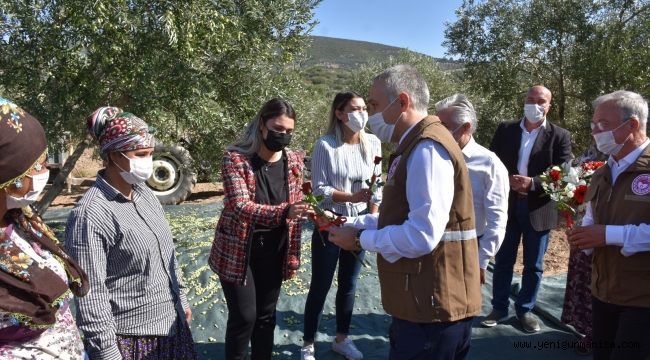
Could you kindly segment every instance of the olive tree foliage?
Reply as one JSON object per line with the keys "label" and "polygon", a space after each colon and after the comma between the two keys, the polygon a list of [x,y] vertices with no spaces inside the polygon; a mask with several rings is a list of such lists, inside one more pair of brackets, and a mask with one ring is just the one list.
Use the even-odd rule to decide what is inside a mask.
{"label": "olive tree foliage", "polygon": [[[632,59],[640,50],[647,54],[648,12],[647,1],[620,0],[487,0],[483,1],[465,0],[457,10],[457,21],[447,24],[445,44],[449,54],[457,57],[466,64],[463,73],[471,92],[476,93],[483,103],[479,113],[480,123],[491,124],[493,128],[500,122],[522,116],[522,108],[526,91],[531,85],[543,84],[553,92],[550,119],[573,132],[578,151],[587,146],[590,141],[588,121],[591,117],[590,102],[600,94],[620,88],[641,91],[647,86],[648,57]],[[631,76],[623,75],[629,71],[633,72]],[[646,38],[638,38],[643,33]],[[645,43],[645,50],[640,48]]]}
{"label": "olive tree foliage", "polygon": [[313,10],[320,0],[189,0],[180,2],[171,0],[57,0],[0,0],[0,87],[4,88],[4,96],[15,101],[43,122],[51,142],[67,133],[73,141],[83,138],[85,131],[84,118],[98,107],[108,105],[120,107],[141,117],[156,129],[157,138],[166,142],[188,141],[193,157],[212,174],[217,174],[223,148],[240,133],[264,102],[274,97],[282,97],[302,105],[306,91],[291,65],[299,60],[313,24]]}

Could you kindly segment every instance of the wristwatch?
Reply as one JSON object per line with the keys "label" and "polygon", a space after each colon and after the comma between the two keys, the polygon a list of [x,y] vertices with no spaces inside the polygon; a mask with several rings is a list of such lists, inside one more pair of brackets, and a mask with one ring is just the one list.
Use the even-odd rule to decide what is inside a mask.
{"label": "wristwatch", "polygon": [[357,233],[354,240],[355,241],[355,245],[359,251],[363,249],[360,242],[360,237],[364,229],[359,229]]}

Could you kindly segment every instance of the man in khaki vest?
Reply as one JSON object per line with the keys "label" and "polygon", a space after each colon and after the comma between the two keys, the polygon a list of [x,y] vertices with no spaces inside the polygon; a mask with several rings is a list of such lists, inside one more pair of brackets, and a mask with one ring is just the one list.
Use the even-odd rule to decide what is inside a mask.
{"label": "man in khaki vest", "polygon": [[593,252],[592,269],[592,293],[593,341],[591,345],[595,359],[650,359],[650,149],[646,131],[648,105],[641,95],[627,91],[617,91],[597,98],[593,105],[595,110],[591,125],[592,131],[598,150],[610,156],[606,165],[595,172],[585,198],[589,202],[582,226],[574,229],[568,237],[571,248]]}
{"label": "man in khaki vest", "polygon": [[472,318],[480,312],[481,304],[478,254],[470,178],[461,151],[448,131],[436,116],[427,116],[429,93],[427,84],[412,66],[399,65],[388,69],[374,79],[368,103],[370,112],[369,123],[371,130],[385,142],[395,142],[399,144],[389,160],[389,170],[383,190],[383,200],[379,214],[366,215],[348,220],[350,227],[330,229],[330,240],[345,250],[357,251],[361,249],[376,252],[383,308],[393,319],[390,330],[390,359],[465,359],[469,354]]}

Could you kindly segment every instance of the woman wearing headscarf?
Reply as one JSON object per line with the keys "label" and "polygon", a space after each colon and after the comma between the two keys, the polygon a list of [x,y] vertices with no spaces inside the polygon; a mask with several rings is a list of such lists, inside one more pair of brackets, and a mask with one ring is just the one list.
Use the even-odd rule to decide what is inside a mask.
{"label": "woman wearing headscarf", "polygon": [[[340,92],[335,96],[330,109],[328,131],[314,145],[311,167],[312,180],[315,194],[325,196],[320,207],[341,215],[354,217],[369,212],[377,212],[381,196],[381,190],[374,195],[365,182],[381,171],[381,164],[374,159],[381,157],[381,143],[375,135],[365,133],[364,129],[368,119],[366,103],[359,94],[352,92]],[[315,360],[314,342],[325,300],[338,265],[338,283],[335,302],[336,312],[336,335],[331,348],[348,359],[355,360],[363,359],[363,355],[348,336],[354,306],[356,285],[364,255],[363,251],[356,255],[348,251],[342,251],[339,247],[328,240],[329,233],[315,228],[312,237],[311,247],[312,263],[312,275],[304,313],[304,343],[301,352],[301,360]]]}
{"label": "woman wearing headscarf", "polygon": [[146,123],[134,115],[114,107],[101,107],[88,117],[87,125],[91,135],[98,141],[105,168],[97,173],[96,181],[70,213],[66,229],[66,245],[70,253],[87,271],[92,290],[88,296],[77,301],[77,322],[84,335],[84,345],[91,359],[192,359],[196,357],[189,325],[191,313],[184,291],[171,233],[161,205],[153,193],[144,183],[151,175],[154,139]]}
{"label": "woman wearing headscarf", "polygon": [[301,154],[287,149],[295,126],[295,111],[287,101],[274,99],[266,103],[250,123],[241,138],[227,148],[223,160],[222,175],[224,187],[224,208],[219,219],[208,264],[219,277],[227,303],[228,317],[225,344],[225,358],[229,360],[244,359],[248,352],[248,345],[250,340],[252,360],[271,359],[276,321],[276,308],[282,281],[294,276],[299,266],[301,227],[300,218],[312,212],[310,206],[301,202],[303,160]]}
{"label": "woman wearing headscarf", "polygon": [[88,291],[88,283],[85,273],[65,252],[52,232],[29,205],[36,201],[48,181],[49,172],[46,167],[47,145],[45,134],[41,124],[29,114],[9,100],[0,97],[0,359],[83,359],[84,353],[82,341],[69,307],[72,296],[84,296]]}

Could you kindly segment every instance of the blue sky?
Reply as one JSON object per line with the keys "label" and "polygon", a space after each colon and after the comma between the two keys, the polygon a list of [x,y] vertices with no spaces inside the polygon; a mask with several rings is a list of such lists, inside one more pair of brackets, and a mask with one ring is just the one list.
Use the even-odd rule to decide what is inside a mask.
{"label": "blue sky", "polygon": [[406,48],[436,57],[444,57],[446,51],[442,44],[444,37],[445,22],[453,22],[456,18],[454,10],[461,5],[463,0],[323,0],[315,11],[315,19],[319,21],[312,34],[322,36],[368,41]]}

